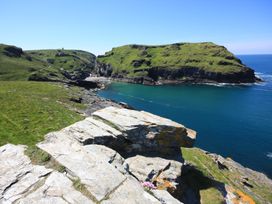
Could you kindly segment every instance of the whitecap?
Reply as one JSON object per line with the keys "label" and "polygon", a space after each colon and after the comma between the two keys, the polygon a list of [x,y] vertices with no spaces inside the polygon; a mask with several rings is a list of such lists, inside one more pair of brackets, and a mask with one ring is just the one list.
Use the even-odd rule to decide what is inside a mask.
{"label": "whitecap", "polygon": [[268,152],[266,156],[270,159],[272,159],[272,152]]}

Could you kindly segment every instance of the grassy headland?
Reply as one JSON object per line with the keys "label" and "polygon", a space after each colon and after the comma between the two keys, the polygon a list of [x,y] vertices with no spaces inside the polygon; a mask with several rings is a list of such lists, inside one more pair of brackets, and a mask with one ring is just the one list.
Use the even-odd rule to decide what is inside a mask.
{"label": "grassy headland", "polygon": [[[137,45],[127,45],[114,48],[110,51],[105,53],[105,55],[99,56],[97,60],[101,63],[111,65],[112,69],[112,76],[137,77],[142,77],[147,76],[155,80],[162,79],[186,80],[186,78],[198,78],[222,81],[221,75],[233,75],[233,78],[238,77],[237,82],[245,80],[244,77],[248,77],[248,81],[255,80],[249,77],[254,77],[254,72],[252,76],[248,73],[248,76],[239,76],[241,74],[252,71],[252,70],[248,68],[237,58],[224,47],[208,42],[204,43],[178,43],[174,44],[157,46]],[[231,81],[231,79],[226,79],[226,81]]]}

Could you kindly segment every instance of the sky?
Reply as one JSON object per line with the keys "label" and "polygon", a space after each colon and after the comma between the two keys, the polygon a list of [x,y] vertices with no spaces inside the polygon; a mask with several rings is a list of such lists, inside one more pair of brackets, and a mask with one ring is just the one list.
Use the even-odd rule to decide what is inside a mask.
{"label": "sky", "polygon": [[236,54],[265,54],[272,53],[272,0],[229,0],[225,1],[215,0],[0,0],[0,43],[16,45],[26,50],[33,49],[61,48],[70,49],[81,49],[97,54],[102,54],[114,47],[127,44],[145,44],[149,45],[166,44],[180,42],[213,42],[224,46]]}

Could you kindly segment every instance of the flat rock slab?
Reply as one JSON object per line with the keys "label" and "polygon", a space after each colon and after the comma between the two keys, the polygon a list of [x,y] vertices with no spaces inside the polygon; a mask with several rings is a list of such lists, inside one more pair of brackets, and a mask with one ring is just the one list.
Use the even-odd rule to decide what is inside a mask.
{"label": "flat rock slab", "polygon": [[80,142],[84,144],[102,144],[106,145],[117,140],[117,138],[121,136],[123,134],[122,133],[109,125],[105,123],[95,119],[91,117],[89,117],[84,120],[76,123],[63,129],[62,132],[64,132],[68,135],[70,135],[76,139]]}
{"label": "flat rock slab", "polygon": [[8,144],[0,147],[0,204],[23,203],[27,204],[34,203],[42,203],[46,204],[50,203],[63,204],[88,203],[93,204],[92,200],[84,196],[79,192],[74,189],[72,181],[62,174],[38,165],[33,165],[28,157],[24,154],[25,146],[18,145],[19,146]]}
{"label": "flat rock slab", "polygon": [[74,189],[72,181],[66,177],[66,176],[58,172],[54,172],[50,174],[50,175],[42,186],[35,191],[32,192],[22,199],[17,202],[19,204],[27,204],[32,203],[47,204],[51,203],[58,204],[72,204],[70,203],[77,204],[87,203],[90,204],[94,204],[94,202],[88,198],[84,196],[78,191]]}
{"label": "flat rock slab", "polygon": [[101,204],[161,204],[161,202],[156,198],[152,195],[145,191],[142,187],[139,182],[137,182],[134,178],[130,177],[128,177],[126,181],[123,182],[121,186],[106,199],[101,202]]}
{"label": "flat rock slab", "polygon": [[81,145],[74,139],[69,137],[68,135],[63,132],[57,132],[53,133],[46,134],[46,140],[38,144],[37,146],[48,153],[58,162],[65,167],[70,174],[80,179],[81,183],[85,185],[88,191],[94,196],[97,201],[99,201],[109,194],[123,182],[126,178],[123,174],[119,172],[116,168],[107,162],[105,162],[105,157],[99,157],[100,155],[91,154]]}
{"label": "flat rock slab", "polygon": [[112,107],[108,107],[101,110],[97,111],[92,114],[95,118],[100,120],[118,130],[123,133],[123,137],[131,144],[126,147],[120,145],[119,150],[132,151],[136,150],[140,152],[155,151],[168,154],[173,150],[177,151],[181,146],[189,147],[193,146],[196,136],[196,132],[192,130],[187,128],[180,124],[168,119],[160,117],[156,115],[143,111],[139,111],[122,108]]}

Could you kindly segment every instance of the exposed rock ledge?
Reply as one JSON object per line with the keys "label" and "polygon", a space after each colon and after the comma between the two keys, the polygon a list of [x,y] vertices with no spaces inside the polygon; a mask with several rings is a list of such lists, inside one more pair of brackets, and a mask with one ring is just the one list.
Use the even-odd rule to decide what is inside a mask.
{"label": "exposed rock ledge", "polygon": [[[56,132],[48,133],[44,141],[36,145],[42,150],[48,153],[54,162],[65,170],[60,172],[55,170],[32,164],[29,158],[23,154],[26,147],[8,144],[0,148],[0,203],[71,203],[134,204],[167,204],[190,203],[200,203],[199,197],[192,192],[184,177],[191,168],[181,157],[179,146],[192,147],[196,136],[196,132],[170,120],[145,112],[111,107],[93,112],[92,116]],[[225,202],[234,203],[235,195],[229,190],[228,186],[220,186]],[[147,190],[140,183],[144,181],[152,182],[157,188],[153,190]],[[270,179],[266,180],[270,185]]]}

